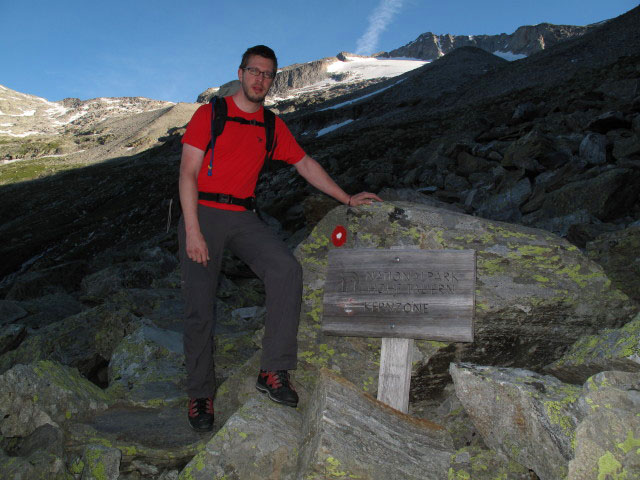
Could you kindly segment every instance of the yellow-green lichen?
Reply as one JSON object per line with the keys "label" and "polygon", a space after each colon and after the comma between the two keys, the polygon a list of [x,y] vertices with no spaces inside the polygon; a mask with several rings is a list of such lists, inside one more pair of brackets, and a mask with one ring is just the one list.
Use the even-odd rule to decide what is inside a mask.
{"label": "yellow-green lichen", "polygon": [[102,452],[96,449],[88,448],[85,452],[85,458],[87,463],[86,467],[89,471],[91,476],[93,476],[97,480],[108,480],[107,478],[106,467],[104,463]]}
{"label": "yellow-green lichen", "polygon": [[627,480],[627,473],[622,469],[622,465],[611,452],[607,452],[598,459],[598,480]]}
{"label": "yellow-green lichen", "polygon": [[617,444],[617,447],[621,449],[626,455],[632,450],[638,448],[637,452],[640,456],[640,437],[636,438],[631,430],[628,430],[625,441]]}
{"label": "yellow-green lichen", "polygon": [[374,384],[374,378],[371,376],[370,376],[364,380],[363,385],[363,390],[367,392],[368,392],[370,387]]}
{"label": "yellow-green lichen", "polygon": [[522,232],[506,229],[508,228],[501,227],[495,224],[488,224],[487,229],[504,238],[513,238],[526,239],[534,241],[537,240],[537,236],[532,234],[527,234]]}
{"label": "yellow-green lichen", "polygon": [[78,457],[74,459],[69,467],[69,472],[72,474],[76,475],[80,475],[84,469],[84,463],[81,458]]}
{"label": "yellow-green lichen", "polygon": [[476,302],[476,309],[484,311],[489,311],[490,308],[488,304],[481,302],[477,301],[479,302]]}
{"label": "yellow-green lichen", "polygon": [[608,280],[605,275],[601,272],[592,272],[587,274],[581,273],[581,269],[582,269],[580,265],[569,265],[564,268],[557,271],[558,274],[565,274],[579,286],[583,288],[587,285],[589,280],[600,277],[604,280]]}
{"label": "yellow-green lichen", "polygon": [[572,447],[574,447],[575,437],[575,426],[573,419],[565,413],[566,408],[577,401],[581,392],[581,388],[566,385],[557,389],[554,393],[563,395],[561,400],[551,400],[543,401],[547,414],[551,423],[559,426],[564,434],[571,440]]}

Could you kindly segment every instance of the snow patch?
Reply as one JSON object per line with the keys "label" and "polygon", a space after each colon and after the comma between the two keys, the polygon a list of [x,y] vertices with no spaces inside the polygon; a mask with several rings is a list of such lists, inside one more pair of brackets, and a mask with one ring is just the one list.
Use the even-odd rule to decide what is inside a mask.
{"label": "snow patch", "polygon": [[340,108],[344,106],[349,105],[364,99],[378,94],[399,84],[403,82],[406,79],[402,79],[390,85],[370,93],[351,100],[346,101],[335,105],[318,110],[319,111],[323,111],[327,110]]}
{"label": "snow patch", "polygon": [[391,77],[396,76],[419,67],[429,62],[423,60],[393,59],[382,59],[370,57],[347,57],[348,62],[337,61],[329,65],[327,69],[328,73],[343,73],[347,72],[351,73],[360,80],[365,80],[386,77]]}
{"label": "snow patch", "polygon": [[513,61],[525,58],[528,56],[524,54],[517,54],[510,51],[494,51],[493,54],[497,56],[505,59],[509,61]]}
{"label": "snow patch", "polygon": [[20,137],[20,138],[33,135],[38,135],[42,133],[40,132],[34,131],[30,131],[18,134],[12,132],[7,130],[0,130],[0,134],[5,134],[14,137]]}
{"label": "snow patch", "polygon": [[353,122],[353,120],[351,119],[346,120],[346,121],[326,127],[318,131],[316,136],[318,137],[321,136],[338,129],[348,124]]}

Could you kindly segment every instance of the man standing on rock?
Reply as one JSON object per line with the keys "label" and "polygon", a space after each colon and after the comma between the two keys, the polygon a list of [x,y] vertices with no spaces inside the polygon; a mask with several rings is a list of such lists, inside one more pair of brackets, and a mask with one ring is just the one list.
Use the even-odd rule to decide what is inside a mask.
{"label": "man standing on rock", "polygon": [[[183,215],[179,225],[180,252],[183,288],[186,303],[184,337],[189,403],[188,421],[195,431],[211,431],[214,419],[213,398],[215,387],[213,356],[213,335],[215,324],[215,298],[223,250],[226,246],[250,266],[265,284],[267,314],[262,348],[261,367],[255,387],[274,401],[293,407],[297,406],[298,396],[290,381],[289,370],[297,368],[297,335],[302,289],[302,269],[286,246],[255,214],[255,186],[265,158],[266,132],[263,103],[277,73],[277,58],[269,47],[259,45],[250,48],[244,53],[238,72],[241,87],[234,95],[217,100],[226,102],[227,118],[222,134],[215,136],[214,151],[207,149],[212,139],[211,128],[212,104],[204,105],[195,112],[184,135],[179,184]],[[348,196],[330,177],[322,167],[302,150],[282,120],[276,116],[272,156],[293,166],[310,184],[344,204],[356,206],[380,200],[376,195],[366,192]]]}

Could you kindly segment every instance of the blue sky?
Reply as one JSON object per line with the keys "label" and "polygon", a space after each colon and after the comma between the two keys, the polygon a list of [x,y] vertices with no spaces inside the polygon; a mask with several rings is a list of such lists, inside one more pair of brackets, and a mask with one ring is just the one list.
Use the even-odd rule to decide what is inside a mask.
{"label": "blue sky", "polygon": [[332,56],[341,51],[355,52],[359,47],[376,51],[389,50],[402,46],[426,31],[466,35],[512,33],[518,26],[546,22],[561,24],[583,25],[615,17],[637,6],[638,0],[448,0],[326,0],[322,2],[304,2],[291,0],[228,2],[197,0],[175,1],[111,0],[107,2],[0,0],[0,16],[2,20],[0,85],[55,101],[69,96],[85,99],[103,96],[143,96],[160,100],[193,102],[201,91],[234,79],[241,55],[247,46],[266,43],[276,51],[281,66]]}

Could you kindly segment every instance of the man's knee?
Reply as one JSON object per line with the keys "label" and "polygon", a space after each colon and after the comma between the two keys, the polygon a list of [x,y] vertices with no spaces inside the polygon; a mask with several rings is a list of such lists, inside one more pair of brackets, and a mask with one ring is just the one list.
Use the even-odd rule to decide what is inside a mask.
{"label": "man's knee", "polygon": [[299,262],[297,260],[293,255],[289,254],[290,255],[284,255],[279,258],[275,267],[276,272],[274,272],[278,277],[282,278],[289,279],[293,282],[298,283],[302,283],[302,269]]}

